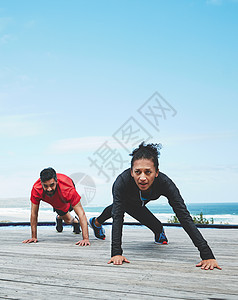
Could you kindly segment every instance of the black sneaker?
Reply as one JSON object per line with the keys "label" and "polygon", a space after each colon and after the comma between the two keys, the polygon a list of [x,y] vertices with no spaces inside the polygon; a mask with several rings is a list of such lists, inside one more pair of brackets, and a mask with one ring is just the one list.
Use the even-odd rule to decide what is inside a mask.
{"label": "black sneaker", "polygon": [[78,234],[81,232],[80,228],[80,224],[79,219],[75,216],[75,220],[76,218],[78,221],[78,223],[74,223],[72,224],[73,226],[73,233]]}
{"label": "black sneaker", "polygon": [[63,230],[63,224],[62,219],[59,219],[57,215],[56,218],[56,228],[57,232],[62,232]]}
{"label": "black sneaker", "polygon": [[95,224],[95,217],[91,218],[89,220],[89,226],[93,229],[95,237],[102,240],[105,240],[105,233],[104,235],[105,231],[101,224],[100,228],[99,226],[98,228]]}
{"label": "black sneaker", "polygon": [[155,243],[158,244],[168,244],[168,240],[165,234],[164,230],[164,228],[160,234],[155,234]]}

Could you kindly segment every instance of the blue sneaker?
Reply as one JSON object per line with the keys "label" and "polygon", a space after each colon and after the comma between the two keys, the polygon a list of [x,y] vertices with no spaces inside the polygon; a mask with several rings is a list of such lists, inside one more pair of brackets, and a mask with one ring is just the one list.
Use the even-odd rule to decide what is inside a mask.
{"label": "blue sneaker", "polygon": [[100,228],[99,226],[98,228],[95,224],[95,217],[91,218],[89,220],[89,226],[93,229],[95,237],[99,239],[104,240],[105,238],[105,233],[104,235],[105,231],[101,224]]}
{"label": "blue sneaker", "polygon": [[155,243],[158,244],[168,244],[168,240],[165,234],[164,230],[164,228],[160,234],[155,234]]}

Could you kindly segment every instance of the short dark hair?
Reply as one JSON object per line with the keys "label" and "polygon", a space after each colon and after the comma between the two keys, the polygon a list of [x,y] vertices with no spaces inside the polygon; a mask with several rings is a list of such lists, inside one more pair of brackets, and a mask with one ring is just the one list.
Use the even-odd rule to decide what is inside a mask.
{"label": "short dark hair", "polygon": [[149,144],[145,144],[145,142],[143,142],[129,155],[132,156],[131,163],[131,170],[133,167],[134,161],[141,159],[148,159],[153,161],[156,171],[158,170],[159,162],[158,163],[158,158],[160,155],[160,151],[162,147],[162,144],[152,144],[154,143]]}
{"label": "short dark hair", "polygon": [[41,182],[45,182],[53,178],[54,179],[56,180],[54,181],[57,181],[57,177],[56,172],[53,168],[49,167],[44,169],[40,172],[40,176]]}

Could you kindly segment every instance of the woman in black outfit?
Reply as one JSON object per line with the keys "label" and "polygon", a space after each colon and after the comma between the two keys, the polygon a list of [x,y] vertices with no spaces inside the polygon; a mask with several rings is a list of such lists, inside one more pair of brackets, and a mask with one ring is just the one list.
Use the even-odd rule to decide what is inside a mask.
{"label": "woman in black outfit", "polygon": [[212,269],[216,268],[220,269],[210,248],[193,221],[181,195],[178,189],[171,179],[161,172],[159,172],[158,165],[158,160],[160,144],[151,144],[145,145],[143,141],[132,153],[131,168],[126,170],[119,175],[113,185],[112,191],[113,195],[113,204],[105,208],[101,215],[96,218],[91,218],[89,222],[94,231],[95,236],[100,239],[105,239],[104,231],[101,224],[111,217],[113,218],[112,231],[112,239],[111,258],[108,263],[112,263],[116,265],[120,265],[124,262],[129,262],[126,257],[122,256],[122,250],[121,246],[123,221],[125,212],[137,220],[142,224],[148,227],[155,234],[155,243],[164,244],[168,243],[162,224],[151,212],[146,206],[149,201],[158,199],[161,196],[165,196],[180,222],[182,226],[192,240],[194,244],[198,249],[202,260],[197,266],[203,269]]}

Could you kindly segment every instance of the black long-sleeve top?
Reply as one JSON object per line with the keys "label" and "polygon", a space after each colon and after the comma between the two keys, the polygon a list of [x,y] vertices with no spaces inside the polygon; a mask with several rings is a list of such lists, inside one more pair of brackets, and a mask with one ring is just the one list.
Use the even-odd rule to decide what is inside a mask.
{"label": "black long-sleeve top", "polygon": [[[195,225],[180,193],[178,189],[171,179],[160,171],[159,174],[155,179],[151,187],[151,191],[150,198],[146,203],[152,200],[156,200],[161,196],[165,196],[184,229],[200,252],[200,255],[203,260],[215,258],[210,248],[200,232]],[[131,207],[139,205],[141,206],[142,202],[140,196],[139,189],[130,173],[130,169],[127,169],[118,176],[113,185],[112,191],[113,195],[113,203],[112,216],[113,220],[112,229],[112,241],[111,256],[122,255],[123,250],[121,246],[122,242],[122,230],[125,210],[127,206]]]}

